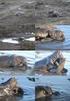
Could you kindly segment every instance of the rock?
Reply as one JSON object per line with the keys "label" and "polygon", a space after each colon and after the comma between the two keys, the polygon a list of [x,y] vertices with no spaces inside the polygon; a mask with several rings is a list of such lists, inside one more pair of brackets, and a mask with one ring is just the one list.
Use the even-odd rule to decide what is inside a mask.
{"label": "rock", "polygon": [[7,68],[12,67],[10,68],[14,67],[17,68],[15,67],[20,67],[24,68],[25,71],[27,69],[27,65],[25,57],[21,56],[11,55],[2,55],[4,56],[0,56],[0,68]]}
{"label": "rock", "polygon": [[21,27],[22,32],[27,33],[25,32],[30,33],[35,32],[35,24],[23,24]]}
{"label": "rock", "polygon": [[1,5],[5,5],[5,2],[1,2]]}
{"label": "rock", "polygon": [[46,97],[46,98],[51,97],[53,93],[51,87],[47,86],[48,87],[42,86],[36,86],[35,91],[35,98],[39,98]]}
{"label": "rock", "polygon": [[[61,74],[62,74],[62,70],[64,69],[65,59],[63,55],[60,50],[56,50],[53,54],[35,63],[35,70],[38,71],[40,70],[41,72],[44,71],[42,72],[47,71],[50,73],[54,74],[52,73]],[[46,73],[47,73],[47,72],[46,72]]]}
{"label": "rock", "polygon": [[35,41],[34,41],[24,40],[26,41],[22,41],[21,40],[20,45],[21,50],[35,50]]}
{"label": "rock", "polygon": [[17,86],[17,82],[15,78],[11,78],[5,82],[0,84],[0,97],[5,96],[9,96],[13,95],[18,96],[22,96],[24,92],[21,87],[19,87]]}
{"label": "rock", "polygon": [[39,9],[40,8],[41,10],[41,7],[44,7],[44,2],[42,1],[37,1],[35,5],[35,9]]}
{"label": "rock", "polygon": [[48,17],[62,17],[60,13],[57,11],[52,11],[54,10],[48,12]]}
{"label": "rock", "polygon": [[35,78],[26,77],[28,78],[28,80],[35,82]]}

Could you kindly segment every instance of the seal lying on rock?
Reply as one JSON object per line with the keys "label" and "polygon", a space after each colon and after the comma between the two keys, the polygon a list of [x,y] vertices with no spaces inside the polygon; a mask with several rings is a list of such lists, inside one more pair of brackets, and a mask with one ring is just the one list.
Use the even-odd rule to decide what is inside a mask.
{"label": "seal lying on rock", "polygon": [[27,65],[25,57],[21,56],[11,55],[3,55],[1,56],[0,57],[0,68],[4,68],[13,67],[23,67],[24,71],[25,70],[27,69]]}
{"label": "seal lying on rock", "polygon": [[36,32],[36,36],[34,37],[36,37],[36,41],[41,41],[43,39],[47,40],[50,39],[50,41],[53,40],[60,41],[64,41],[65,38],[64,35],[63,31],[61,31],[56,29],[48,30],[50,29],[46,30],[48,29],[41,29],[43,28],[39,29],[40,30]]}
{"label": "seal lying on rock", "polygon": [[57,91],[55,91],[53,92],[52,88],[48,86],[36,86],[35,89],[35,97],[36,101],[38,100],[39,101],[40,98],[40,101],[42,100],[43,101],[50,101],[52,96],[53,95],[57,96],[61,94]]}
{"label": "seal lying on rock", "polygon": [[48,35],[51,39],[59,41],[63,41],[65,38],[64,37],[64,33],[62,31],[58,30],[48,30]]}
{"label": "seal lying on rock", "polygon": [[55,74],[53,73],[57,74],[61,74],[66,72],[65,71],[67,72],[65,68],[64,70],[65,59],[62,54],[60,50],[56,50],[53,54],[35,63],[35,71],[38,72],[36,71],[43,73],[43,72],[49,74],[47,73]]}
{"label": "seal lying on rock", "polygon": [[11,78],[5,82],[0,84],[0,97],[5,96],[9,96],[13,95],[17,96],[21,96],[25,93],[24,92],[21,87],[19,87],[17,86],[17,82],[15,78]]}

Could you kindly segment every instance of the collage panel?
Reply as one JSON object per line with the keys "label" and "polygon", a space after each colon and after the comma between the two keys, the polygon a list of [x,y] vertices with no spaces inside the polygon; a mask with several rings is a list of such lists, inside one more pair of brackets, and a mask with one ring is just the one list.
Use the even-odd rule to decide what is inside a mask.
{"label": "collage panel", "polygon": [[69,58],[70,56],[70,51],[60,50],[49,50],[45,51],[36,51],[36,56],[35,69],[34,67],[35,71],[34,69],[35,73],[35,74],[46,75],[51,75],[49,76],[56,75],[54,76],[59,75],[69,75],[70,74],[69,70],[70,72],[70,66],[69,68],[70,64]]}
{"label": "collage panel", "polygon": [[36,75],[35,91],[35,101],[69,101],[70,99],[70,79],[69,81],[70,76],[57,76],[59,75],[55,76],[48,76]]}
{"label": "collage panel", "polygon": [[33,75],[32,72],[34,67],[35,61],[35,51],[17,51],[11,50],[13,51],[9,51],[5,50],[7,51],[0,51],[0,68],[1,72],[5,73],[6,72],[8,74],[12,74],[10,73],[16,74],[20,73],[26,75]]}
{"label": "collage panel", "polygon": [[29,78],[33,78],[33,76],[30,76],[28,75],[26,76],[18,74],[18,75],[13,74],[15,75],[4,74],[0,74],[0,101],[35,101],[35,82],[31,82],[29,79]]}
{"label": "collage panel", "polygon": [[35,62],[35,51],[17,51],[11,50],[13,51],[4,50],[6,51],[0,51],[0,101],[35,101],[35,76],[32,71],[33,71],[34,66]]}
{"label": "collage panel", "polygon": [[70,10],[69,12],[70,8],[70,0],[51,0],[53,1],[49,0],[35,0],[36,5],[35,6],[35,11],[36,23],[34,24],[46,24],[44,23],[51,24],[65,24],[68,25],[66,24],[70,25]]}
{"label": "collage panel", "polygon": [[29,0],[19,0],[21,1],[17,0],[0,0],[0,50],[34,50],[35,48],[35,28],[34,11],[34,9],[35,11],[33,4],[34,6],[33,1]]}
{"label": "collage panel", "polygon": [[37,31],[36,29],[36,45],[35,49],[38,50],[55,50],[59,49],[64,50],[70,50],[70,25],[55,24],[50,25],[49,23],[48,25],[46,24],[44,25],[42,25],[36,26]]}

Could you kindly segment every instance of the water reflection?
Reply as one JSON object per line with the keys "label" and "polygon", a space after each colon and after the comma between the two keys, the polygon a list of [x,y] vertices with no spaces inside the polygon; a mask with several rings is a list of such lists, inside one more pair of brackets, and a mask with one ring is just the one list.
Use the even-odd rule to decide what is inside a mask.
{"label": "water reflection", "polygon": [[42,97],[38,99],[35,99],[35,101],[52,101],[52,99],[50,98],[44,97]]}
{"label": "water reflection", "polygon": [[6,97],[0,97],[0,101],[21,101],[22,97],[9,96],[4,96]]}

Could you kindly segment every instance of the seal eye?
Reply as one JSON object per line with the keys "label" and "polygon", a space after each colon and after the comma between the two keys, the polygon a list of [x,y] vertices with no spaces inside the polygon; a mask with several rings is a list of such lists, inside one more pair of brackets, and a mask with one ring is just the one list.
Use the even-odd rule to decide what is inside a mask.
{"label": "seal eye", "polygon": [[43,89],[43,93],[46,94],[46,91],[44,90]]}

